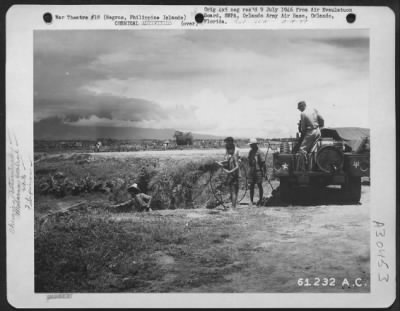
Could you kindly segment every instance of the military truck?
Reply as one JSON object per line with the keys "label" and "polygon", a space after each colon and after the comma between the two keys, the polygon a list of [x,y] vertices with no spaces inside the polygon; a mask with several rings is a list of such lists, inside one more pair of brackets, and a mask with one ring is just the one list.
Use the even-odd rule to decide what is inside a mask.
{"label": "military truck", "polygon": [[360,201],[361,195],[361,177],[370,177],[370,132],[368,128],[345,127],[340,128],[325,128],[321,129],[321,138],[317,140],[311,151],[306,157],[295,150],[300,142],[300,137],[296,140],[281,142],[280,151],[273,153],[273,174],[280,179],[279,193],[281,200],[285,202],[292,201],[293,196],[300,187],[323,187],[331,185],[340,185],[340,197],[343,201],[355,203]]}

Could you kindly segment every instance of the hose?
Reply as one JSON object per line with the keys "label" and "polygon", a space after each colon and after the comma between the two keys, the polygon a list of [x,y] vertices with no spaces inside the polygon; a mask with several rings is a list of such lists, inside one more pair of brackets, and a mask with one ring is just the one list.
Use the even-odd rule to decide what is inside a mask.
{"label": "hose", "polygon": [[[227,208],[223,201],[222,196],[219,198],[213,185],[212,178],[214,176],[214,172],[213,170],[210,174],[209,183],[211,191],[214,197],[217,201],[218,205],[221,205],[225,208]],[[247,192],[248,188],[247,176],[247,172],[246,168],[243,164],[239,164],[239,170],[242,169],[244,170],[245,186],[244,192],[240,199],[238,197],[237,200],[237,204],[239,204],[244,198]],[[221,169],[219,169],[215,172],[217,172]]]}

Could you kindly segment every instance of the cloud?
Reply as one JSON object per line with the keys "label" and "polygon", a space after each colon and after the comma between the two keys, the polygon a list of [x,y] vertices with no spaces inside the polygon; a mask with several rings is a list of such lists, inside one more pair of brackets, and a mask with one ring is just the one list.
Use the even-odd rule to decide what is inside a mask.
{"label": "cloud", "polygon": [[84,92],[70,96],[64,96],[49,98],[42,98],[36,99],[40,104],[40,110],[35,115],[37,120],[54,116],[60,117],[69,122],[74,122],[82,118],[88,118],[92,116],[96,116],[100,118],[112,119],[125,121],[158,120],[166,117],[167,113],[161,106],[156,103],[142,99],[121,97],[110,95],[101,95],[85,94]]}
{"label": "cloud", "polygon": [[350,37],[347,37],[343,38],[322,38],[311,40],[337,47],[349,49],[356,49],[362,51],[368,51],[369,43],[369,38],[367,37],[356,37],[348,38]]}
{"label": "cloud", "polygon": [[68,118],[61,121],[65,124],[73,126],[78,126],[78,127],[82,126],[103,127],[107,126],[110,127],[134,127],[134,122],[130,121],[114,119],[107,118],[103,117],[99,117],[95,115],[92,115],[86,118],[80,118],[72,120]]}
{"label": "cloud", "polygon": [[[175,30],[117,31],[36,31],[34,39],[34,112],[36,121],[56,115],[73,126],[125,126],[159,128],[176,128],[218,135],[254,136],[281,135],[291,135],[295,133],[298,114],[295,104],[300,100],[306,100],[323,112],[328,124],[348,126],[368,126],[368,112],[365,108],[368,101],[369,51],[369,36],[367,30],[228,30],[180,31]],[[359,117],[351,119],[352,112],[357,111]]]}

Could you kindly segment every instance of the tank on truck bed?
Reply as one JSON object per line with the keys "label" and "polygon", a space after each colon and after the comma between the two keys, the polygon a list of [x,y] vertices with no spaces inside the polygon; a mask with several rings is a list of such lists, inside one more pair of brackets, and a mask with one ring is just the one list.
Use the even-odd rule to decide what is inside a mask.
{"label": "tank on truck bed", "polygon": [[295,146],[299,141],[285,142],[281,143],[289,146],[279,148],[285,152],[274,152],[273,159],[274,176],[280,178],[280,185],[279,190],[280,196],[283,201],[290,202],[292,198],[293,192],[296,188],[309,186],[314,187],[316,192],[321,186],[336,185],[340,185],[341,189],[342,199],[347,202],[359,202],[361,195],[361,177],[370,175],[370,132],[369,128],[347,127],[339,128],[325,128],[321,129],[321,138],[317,141],[309,154],[305,157],[299,153],[291,151],[296,149]]}

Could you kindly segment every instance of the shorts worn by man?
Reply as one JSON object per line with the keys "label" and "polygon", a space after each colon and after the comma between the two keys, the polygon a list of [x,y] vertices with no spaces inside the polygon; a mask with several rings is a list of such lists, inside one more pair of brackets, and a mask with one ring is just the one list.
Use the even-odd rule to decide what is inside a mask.
{"label": "shorts worn by man", "polygon": [[300,118],[300,129],[303,136],[303,139],[300,146],[300,152],[305,154],[309,153],[316,142],[321,136],[320,127],[324,127],[324,120],[317,110],[312,108],[308,107],[304,101],[298,102],[298,108],[301,112]]}
{"label": "shorts worn by man", "polygon": [[233,170],[233,172],[228,174],[227,176],[227,180],[226,181],[229,186],[234,186],[236,190],[236,192],[238,191],[239,181],[239,172],[238,168],[239,162],[237,155],[233,148],[232,153],[227,153],[225,157],[226,164],[226,168],[229,172]]}

